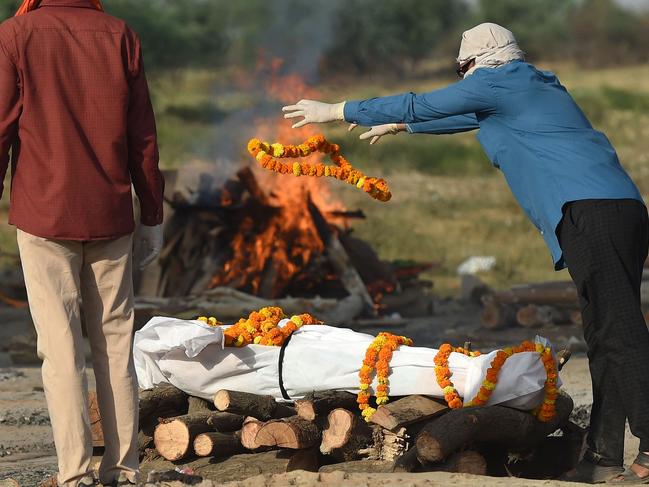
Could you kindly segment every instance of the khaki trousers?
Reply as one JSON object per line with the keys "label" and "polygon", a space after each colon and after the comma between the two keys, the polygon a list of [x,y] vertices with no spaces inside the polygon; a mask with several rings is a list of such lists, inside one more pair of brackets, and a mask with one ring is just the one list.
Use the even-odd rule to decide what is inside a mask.
{"label": "khaki trousers", "polygon": [[75,486],[82,477],[91,474],[92,443],[87,401],[87,384],[81,320],[81,308],[89,339],[97,388],[97,394],[106,446],[99,470],[100,481],[105,484],[113,482],[123,472],[129,480],[135,480],[138,470],[137,434],[138,430],[138,389],[132,354],[133,309],[132,258],[132,235],[108,241],[79,242],[51,240],[34,236],[18,230],[18,241],[32,317],[36,327],[38,356],[43,360],[42,373],[45,394],[50,415],[59,468],[58,482],[62,487]]}

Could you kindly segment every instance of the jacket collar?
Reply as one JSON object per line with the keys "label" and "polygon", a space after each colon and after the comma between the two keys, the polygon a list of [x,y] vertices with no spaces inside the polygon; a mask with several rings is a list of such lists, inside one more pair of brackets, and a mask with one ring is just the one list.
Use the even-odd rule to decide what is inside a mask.
{"label": "jacket collar", "polygon": [[39,7],[67,7],[90,8],[95,8],[90,0],[42,0]]}

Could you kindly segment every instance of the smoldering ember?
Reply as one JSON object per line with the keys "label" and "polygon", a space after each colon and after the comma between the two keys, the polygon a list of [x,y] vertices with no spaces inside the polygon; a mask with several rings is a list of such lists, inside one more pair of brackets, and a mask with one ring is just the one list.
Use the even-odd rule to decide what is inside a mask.
{"label": "smoldering ember", "polygon": [[7,20],[0,25],[0,189],[2,220],[0,224],[0,487],[177,486],[297,486],[569,485],[573,483],[649,483],[649,350],[648,217],[642,197],[649,187],[646,163],[647,54],[635,45],[646,45],[649,14],[637,1],[589,0],[510,1],[372,2],[365,0],[106,2],[99,0],[28,0],[0,3]]}

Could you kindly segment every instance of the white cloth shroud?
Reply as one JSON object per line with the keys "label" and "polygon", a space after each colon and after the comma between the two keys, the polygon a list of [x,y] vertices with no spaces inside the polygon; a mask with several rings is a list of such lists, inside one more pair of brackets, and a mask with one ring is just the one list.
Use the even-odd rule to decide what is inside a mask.
{"label": "white cloth shroud", "polygon": [[[146,389],[168,382],[191,395],[211,400],[217,391],[223,389],[273,396],[281,401],[282,397],[279,385],[279,361],[280,347],[253,345],[240,348],[224,347],[223,327],[212,328],[201,322],[162,317],[155,317],[135,334],[134,357],[139,386]],[[342,390],[357,393],[359,382],[358,373],[367,349],[375,337],[348,329],[321,325],[303,326],[295,333],[285,350],[283,362],[283,384],[291,399],[298,399],[313,391]],[[521,409],[530,410],[540,405],[543,399],[546,373],[539,354],[535,352],[523,352],[508,358],[500,373],[497,385],[487,405],[502,404]],[[434,375],[436,349],[402,346],[394,353],[391,363],[389,394],[399,396],[419,394],[443,397]],[[449,360],[453,383],[461,397],[471,399],[476,396],[497,350],[475,358],[452,352]]]}

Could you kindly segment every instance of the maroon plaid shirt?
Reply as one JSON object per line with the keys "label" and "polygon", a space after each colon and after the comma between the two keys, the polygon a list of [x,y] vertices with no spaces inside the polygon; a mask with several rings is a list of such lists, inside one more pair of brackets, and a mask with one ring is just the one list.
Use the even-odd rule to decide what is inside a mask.
{"label": "maroon plaid shirt", "polygon": [[94,9],[89,0],[43,0],[39,8],[22,16],[9,19],[0,25],[0,196],[12,149],[12,177],[9,222],[28,233],[45,238],[80,241],[116,238],[134,231],[131,187],[132,183],[140,201],[143,225],[156,225],[162,222],[162,200],[164,181],[158,167],[158,153],[155,122],[143,66],[139,38],[124,22]]}

